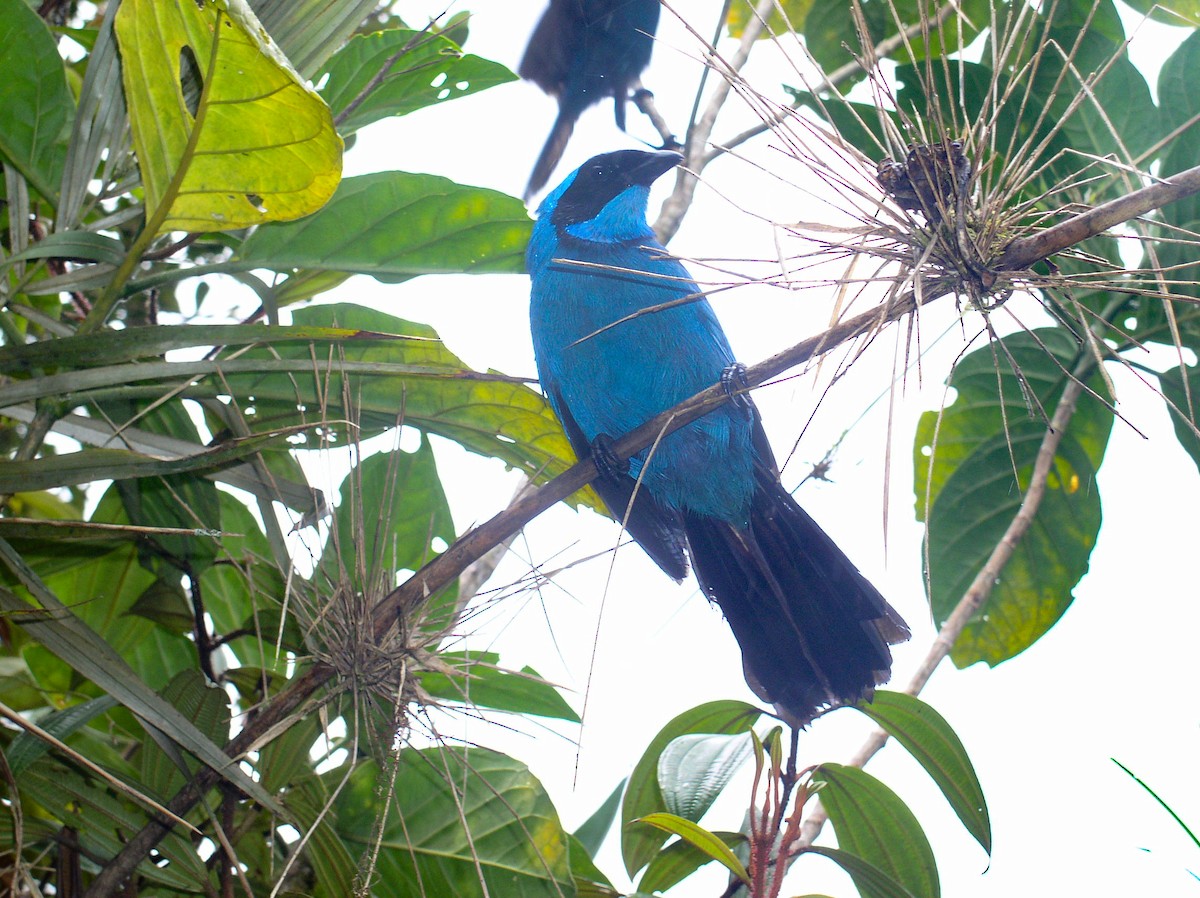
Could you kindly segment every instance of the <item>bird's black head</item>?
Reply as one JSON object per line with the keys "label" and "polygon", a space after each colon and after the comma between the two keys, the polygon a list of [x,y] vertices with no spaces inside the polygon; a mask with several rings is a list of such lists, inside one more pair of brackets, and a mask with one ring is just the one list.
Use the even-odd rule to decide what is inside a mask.
{"label": "bird's black head", "polygon": [[564,229],[572,225],[591,221],[615,198],[630,188],[635,186],[647,188],[659,177],[682,161],[682,155],[673,151],[648,152],[636,150],[623,150],[595,156],[579,168],[563,193],[558,197],[551,215],[552,224]]}

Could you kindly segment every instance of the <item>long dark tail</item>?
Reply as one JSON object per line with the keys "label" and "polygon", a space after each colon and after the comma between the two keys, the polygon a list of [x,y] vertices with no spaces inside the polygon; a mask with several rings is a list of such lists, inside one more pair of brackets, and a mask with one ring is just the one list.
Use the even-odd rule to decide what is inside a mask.
{"label": "long dark tail", "polygon": [[807,513],[799,507],[770,470],[760,466],[756,472],[756,489],[748,527],[743,529],[709,517],[686,515],[685,526],[695,573],[706,594],[721,607],[741,648],[746,678],[752,689],[793,724],[806,725],[823,708],[849,704],[872,694],[873,687],[889,679],[891,663],[889,646],[909,638],[908,626]]}
{"label": "long dark tail", "polygon": [[526,202],[545,185],[559,162],[573,131],[574,126],[582,110],[574,108],[574,104],[562,104],[552,129],[535,164],[524,194]]}

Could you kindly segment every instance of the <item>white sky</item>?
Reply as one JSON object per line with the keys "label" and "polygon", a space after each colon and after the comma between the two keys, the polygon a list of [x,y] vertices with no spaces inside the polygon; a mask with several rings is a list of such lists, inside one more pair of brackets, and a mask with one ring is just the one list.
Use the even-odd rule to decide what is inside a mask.
{"label": "white sky", "polygon": [[[1198,612],[1195,511],[1200,504],[1197,469],[1179,447],[1160,400],[1128,374],[1114,370],[1122,411],[1146,437],[1117,422],[1100,477],[1105,523],[1074,605],[1052,632],[1026,653],[998,668],[940,669],[922,696],[954,725],[977,767],[992,814],[995,847],[991,862],[962,828],[930,781],[899,747],[891,746],[868,767],[907,800],[931,837],[946,895],[1196,894],[1200,852],[1158,806],[1108,759],[1115,756],[1160,792],[1186,821],[1200,826],[1200,788],[1193,774],[1200,749],[1194,682]],[[677,588],[635,546],[577,565],[535,596],[512,598],[484,621],[470,644],[499,651],[508,667],[532,666],[564,687],[577,710],[590,687],[585,727],[523,733],[477,723],[464,725],[466,737],[527,761],[549,790],[568,828],[577,827],[631,768],[654,733],[675,714],[709,699],[752,698],[742,679],[738,650],[718,611],[703,601],[692,580]],[[904,685],[933,638],[919,572],[921,531],[913,516],[911,445],[917,415],[942,403],[946,367],[962,348],[962,331],[951,327],[896,401],[889,439],[888,402],[878,403],[850,432],[835,460],[831,484],[806,484],[797,497],[911,623],[915,637],[897,650],[893,684]],[[434,173],[519,195],[554,116],[554,103],[529,84],[515,83],[367,129],[347,158],[347,175],[389,169]],[[527,326],[528,281],[523,276],[425,277],[394,287],[355,277],[336,296],[435,326],[449,347],[473,366],[532,376],[534,367]],[[712,165],[672,251],[690,257],[772,258],[777,253],[773,229],[723,202],[717,192],[779,219],[821,218],[826,212],[734,159]],[[740,358],[748,365],[821,330],[829,315],[828,291],[744,288],[713,300]],[[888,386],[902,328],[894,328],[839,383],[808,428],[785,482],[794,483]],[[612,549],[618,529],[597,515],[558,507],[528,526],[489,586],[516,581],[533,563],[558,565]],[[504,507],[515,485],[512,473],[439,441],[441,471],[460,531]],[[690,36],[665,11],[654,60],[644,79],[668,120],[683,131],[699,73]],[[451,7],[475,14],[467,50],[515,67],[544,0],[479,0]],[[756,392],[780,460],[786,457],[829,380],[827,369]],[[802,736],[802,764],[846,760],[867,731],[859,715],[843,710]],[[616,130],[608,103],[585,113],[552,184],[594,153],[639,144]],[[826,861],[811,857],[794,868],[789,893],[853,894],[853,886]],[[747,72],[760,91],[779,98],[788,69],[764,46]],[[712,829],[737,829],[746,801],[738,786],[704,821]],[[713,897],[725,879],[714,866],[670,894]],[[945,300],[922,321],[926,348],[953,323],[953,304]],[[718,141],[755,121],[734,99],[716,131]],[[600,866],[621,888],[625,883],[614,831],[600,856]],[[711,34],[720,2],[687,3],[700,33]],[[1162,59],[1168,51],[1156,37],[1134,46],[1135,59]],[[759,139],[755,158],[778,165],[769,139]],[[650,127],[631,109],[631,132],[652,139]],[[1013,306],[1024,322],[1037,324],[1033,307]],[[1143,362],[1173,364],[1165,353]]]}

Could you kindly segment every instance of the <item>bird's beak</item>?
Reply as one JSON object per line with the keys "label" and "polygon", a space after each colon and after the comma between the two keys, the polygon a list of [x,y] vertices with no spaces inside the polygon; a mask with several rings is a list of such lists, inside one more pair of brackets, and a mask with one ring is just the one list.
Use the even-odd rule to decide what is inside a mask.
{"label": "bird's beak", "polygon": [[674,151],[658,151],[643,154],[643,158],[628,172],[630,184],[648,186],[654,183],[661,175],[680,164],[683,160],[682,154]]}

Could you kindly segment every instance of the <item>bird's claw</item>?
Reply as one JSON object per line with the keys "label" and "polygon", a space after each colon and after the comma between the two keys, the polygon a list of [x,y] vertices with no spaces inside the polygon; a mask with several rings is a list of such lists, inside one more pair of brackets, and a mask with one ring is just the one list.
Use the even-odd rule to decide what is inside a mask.
{"label": "bird's claw", "polygon": [[613,440],[605,434],[598,434],[591,442],[591,456],[599,472],[602,476],[612,479],[622,478],[628,474],[630,467],[628,459],[620,457],[613,449]]}
{"label": "bird's claw", "polygon": [[753,406],[748,394],[750,388],[746,378],[747,367],[739,362],[735,362],[723,369],[720,380],[722,387],[733,406],[749,413]]}

